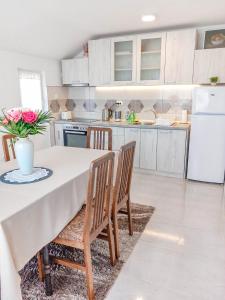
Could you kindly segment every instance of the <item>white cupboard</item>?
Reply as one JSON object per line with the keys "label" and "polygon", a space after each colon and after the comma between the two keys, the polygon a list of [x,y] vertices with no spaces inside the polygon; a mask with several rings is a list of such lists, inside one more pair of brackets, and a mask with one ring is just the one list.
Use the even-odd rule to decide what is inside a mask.
{"label": "white cupboard", "polygon": [[215,49],[206,49],[196,50],[195,52],[194,69],[194,73],[193,82],[197,84],[209,84],[209,78],[214,76],[218,76],[220,80],[220,83],[225,83],[225,48],[219,48]]}
{"label": "white cupboard", "polygon": [[111,41],[111,82],[114,84],[128,84],[136,82],[136,36],[128,36],[126,37],[120,37],[112,38]]}
{"label": "white cupboard", "polygon": [[194,53],[196,45],[196,29],[186,29],[184,30],[179,30],[175,31],[167,32],[166,45],[166,52],[165,75],[165,84],[191,84],[193,77],[193,71]]}
{"label": "white cupboard", "polygon": [[55,145],[59,146],[63,146],[64,145],[63,130],[63,124],[60,124],[56,123],[55,122],[54,129]]}
{"label": "white cupboard", "polygon": [[125,144],[132,141],[136,141],[135,155],[134,158],[134,166],[135,168],[139,168],[140,164],[140,128],[125,128]]}
{"label": "white cupboard", "polygon": [[143,34],[137,36],[137,82],[143,84],[159,84],[164,83],[164,78],[165,56],[165,51],[166,33],[154,33],[152,34]]}
{"label": "white cupboard", "polygon": [[125,144],[125,129],[121,127],[113,127],[111,128],[112,130],[112,150],[117,151]]}
{"label": "white cupboard", "polygon": [[140,148],[140,168],[150,170],[156,170],[156,164],[157,144],[157,129],[141,129]]}
{"label": "white cupboard", "polygon": [[100,86],[106,84],[110,84],[111,80],[111,39],[100,39],[98,40],[92,40],[88,42],[89,64],[89,84],[92,86]]}
{"label": "white cupboard", "polygon": [[88,71],[88,57],[79,57],[81,58],[68,59],[62,60],[62,78],[63,84],[68,85],[72,85],[76,86],[88,84],[89,80]]}
{"label": "white cupboard", "polygon": [[157,171],[164,173],[168,173],[179,174],[180,176],[184,176],[186,163],[186,152],[187,132],[184,130],[166,130],[158,129],[157,156]]}

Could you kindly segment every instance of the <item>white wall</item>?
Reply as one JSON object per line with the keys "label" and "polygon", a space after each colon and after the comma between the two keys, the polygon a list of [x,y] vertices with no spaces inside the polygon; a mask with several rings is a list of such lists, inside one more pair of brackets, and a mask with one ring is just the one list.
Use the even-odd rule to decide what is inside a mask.
{"label": "white wall", "polygon": [[[0,49],[0,110],[4,108],[8,109],[12,107],[17,107],[21,105],[20,98],[20,93],[18,75],[18,69],[24,69],[43,72],[45,76],[47,86],[61,86],[61,76],[60,61],[56,60],[37,57],[29,55],[26,55],[14,52],[2,51]],[[41,136],[35,137],[35,148],[38,149],[46,147],[50,145],[49,130],[45,135]],[[0,161],[4,155],[2,149],[0,144]]]}
{"label": "white wall", "polygon": [[56,60],[50,59],[41,58],[33,56],[21,54],[13,52],[4,51],[0,51],[0,108],[8,108],[18,106],[20,106],[20,94],[18,76],[18,69],[25,69],[30,70],[41,71],[45,73],[46,78],[46,82],[48,86],[56,86],[61,85],[60,70],[60,62]]}

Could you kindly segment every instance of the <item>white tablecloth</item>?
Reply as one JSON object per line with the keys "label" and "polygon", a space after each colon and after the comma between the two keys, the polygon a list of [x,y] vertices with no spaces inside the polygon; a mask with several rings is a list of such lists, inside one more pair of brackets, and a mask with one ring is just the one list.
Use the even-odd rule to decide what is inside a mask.
{"label": "white tablecloth", "polygon": [[[20,279],[18,273],[31,258],[43,247],[56,237],[59,233],[76,214],[84,203],[87,189],[88,172],[91,161],[98,158],[108,151],[73,148],[57,146],[36,152],[35,155],[35,166],[39,166],[46,167],[53,170],[53,175],[46,180],[31,184],[23,185],[8,185],[0,182],[0,266],[1,288],[1,300],[21,300]],[[0,163],[0,174],[1,174],[16,167],[16,161]]]}

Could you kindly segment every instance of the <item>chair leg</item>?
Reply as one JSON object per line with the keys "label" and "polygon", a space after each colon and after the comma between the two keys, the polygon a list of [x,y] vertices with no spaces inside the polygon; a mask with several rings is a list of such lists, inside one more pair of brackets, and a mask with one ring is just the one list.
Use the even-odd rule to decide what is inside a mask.
{"label": "chair leg", "polygon": [[114,241],[113,232],[112,226],[111,222],[110,222],[107,227],[107,232],[109,245],[110,257],[111,262],[112,266],[114,266],[116,262],[115,251]]}
{"label": "chair leg", "polygon": [[133,228],[132,221],[131,206],[130,197],[129,195],[127,202],[127,207],[128,217],[129,231],[129,235],[131,235],[132,237],[133,233]]}
{"label": "chair leg", "polygon": [[42,255],[40,250],[37,255],[38,265],[38,274],[39,280],[43,282],[44,280],[44,275],[45,277],[43,266],[43,260]]}
{"label": "chair leg", "polygon": [[88,295],[88,299],[90,300],[94,300],[94,294],[93,277],[92,268],[91,257],[90,244],[85,244],[84,249],[84,257],[86,272],[87,289]]}
{"label": "chair leg", "polygon": [[120,255],[119,244],[119,237],[118,222],[118,218],[117,213],[113,213],[113,224],[114,236],[115,252],[116,259],[118,259]]}

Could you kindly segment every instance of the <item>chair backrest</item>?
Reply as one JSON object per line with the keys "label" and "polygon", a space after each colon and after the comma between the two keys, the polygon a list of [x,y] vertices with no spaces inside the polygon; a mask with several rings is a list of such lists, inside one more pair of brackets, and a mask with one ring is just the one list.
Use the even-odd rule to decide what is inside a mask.
{"label": "chair backrest", "polygon": [[118,159],[118,160],[115,183],[114,187],[113,200],[113,209],[117,209],[123,202],[124,201],[128,199],[130,191],[131,180],[132,176],[133,166],[134,156],[136,143],[137,142],[133,141],[127,144],[126,144],[120,148]]}
{"label": "chair backrest", "polygon": [[89,174],[89,179],[87,196],[86,207],[85,221],[84,234],[84,239],[87,238],[92,241],[98,236],[105,227],[109,221],[111,217],[112,201],[112,192],[113,176],[114,158],[115,154],[112,152],[106,154],[100,158],[92,162],[90,167]]}
{"label": "chair backrest", "polygon": [[87,148],[90,148],[102,150],[112,150],[112,129],[110,128],[91,127],[90,127],[89,127],[87,131]]}
{"label": "chair backrest", "polygon": [[10,161],[12,157],[14,160],[16,157],[14,148],[14,144],[13,140],[15,137],[16,136],[9,134],[7,134],[2,136],[2,144],[3,148],[4,156],[5,161]]}

